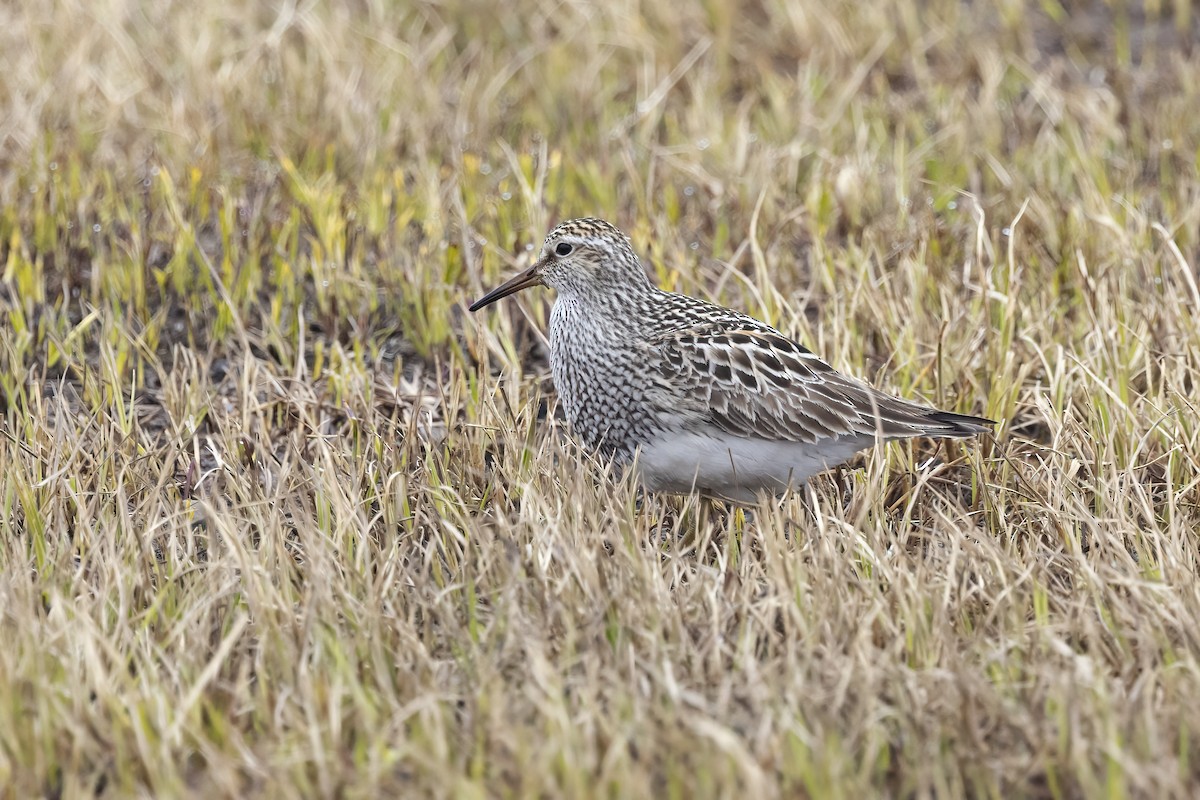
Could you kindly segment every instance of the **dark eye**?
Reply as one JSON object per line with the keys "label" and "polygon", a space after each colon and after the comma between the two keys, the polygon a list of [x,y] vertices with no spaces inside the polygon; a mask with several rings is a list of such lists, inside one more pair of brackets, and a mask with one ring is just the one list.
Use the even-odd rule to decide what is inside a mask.
{"label": "dark eye", "polygon": [[556,246],[555,251],[556,255],[563,257],[570,255],[574,248],[570,243],[562,242]]}

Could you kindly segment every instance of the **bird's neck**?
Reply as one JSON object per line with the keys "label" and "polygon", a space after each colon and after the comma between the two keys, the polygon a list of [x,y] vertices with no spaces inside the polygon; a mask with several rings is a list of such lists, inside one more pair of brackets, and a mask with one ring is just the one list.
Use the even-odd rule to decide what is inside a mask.
{"label": "bird's neck", "polygon": [[560,289],[554,303],[553,314],[587,323],[617,327],[624,330],[635,331],[652,309],[662,292],[651,285],[644,287],[625,287],[612,291],[573,291],[569,289]]}
{"label": "bird's neck", "polygon": [[569,331],[588,331],[590,337],[610,342],[636,339],[645,326],[648,317],[662,292],[648,283],[645,287],[625,288],[618,292],[576,292],[568,290],[560,290],[555,300],[551,315],[551,339],[567,336]]}

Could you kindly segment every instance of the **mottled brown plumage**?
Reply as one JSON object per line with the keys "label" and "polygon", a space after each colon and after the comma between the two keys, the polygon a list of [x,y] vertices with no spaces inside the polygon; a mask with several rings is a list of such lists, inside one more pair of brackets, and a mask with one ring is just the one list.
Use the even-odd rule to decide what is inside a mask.
{"label": "mottled brown plumage", "polygon": [[623,463],[636,462],[649,489],[673,492],[696,491],[743,502],[796,487],[813,475],[873,443],[916,436],[967,437],[990,429],[991,420],[932,409],[887,395],[838,373],[811,352],[768,325],[736,311],[684,295],[662,291],[651,284],[625,235],[597,218],[563,222],[548,235],[536,264],[473,304],[472,311],[526,287],[541,284],[559,290],[549,322],[553,378],[572,429],[588,445]]}

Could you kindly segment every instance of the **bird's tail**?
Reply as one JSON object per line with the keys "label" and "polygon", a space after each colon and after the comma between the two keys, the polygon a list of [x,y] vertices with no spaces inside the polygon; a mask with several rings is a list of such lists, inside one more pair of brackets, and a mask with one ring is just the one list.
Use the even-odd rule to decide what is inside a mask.
{"label": "bird's tail", "polygon": [[991,431],[997,423],[987,418],[936,410],[926,416],[930,424],[925,435],[932,437],[956,438],[973,436],[982,433]]}

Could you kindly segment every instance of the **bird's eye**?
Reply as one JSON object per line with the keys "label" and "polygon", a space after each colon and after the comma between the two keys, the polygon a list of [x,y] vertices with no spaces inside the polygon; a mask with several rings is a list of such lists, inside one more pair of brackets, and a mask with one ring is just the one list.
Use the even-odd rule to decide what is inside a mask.
{"label": "bird's eye", "polygon": [[570,243],[562,242],[556,246],[555,251],[556,255],[563,257],[570,255],[574,248]]}

